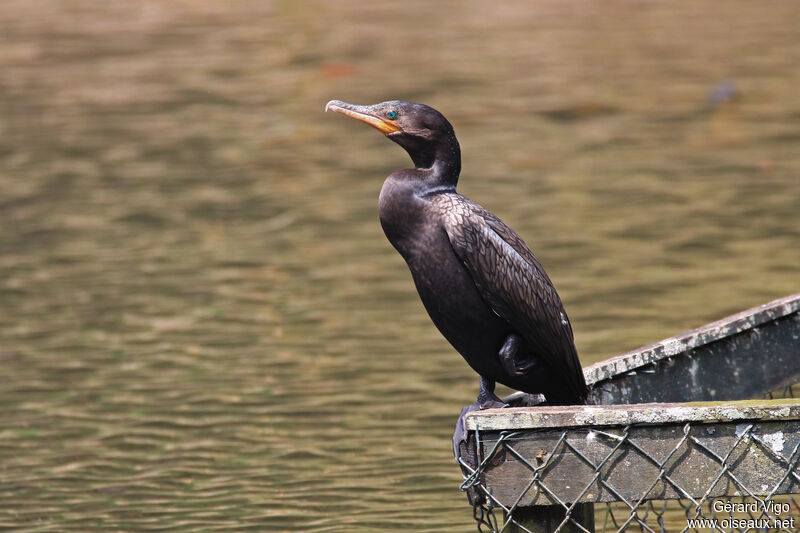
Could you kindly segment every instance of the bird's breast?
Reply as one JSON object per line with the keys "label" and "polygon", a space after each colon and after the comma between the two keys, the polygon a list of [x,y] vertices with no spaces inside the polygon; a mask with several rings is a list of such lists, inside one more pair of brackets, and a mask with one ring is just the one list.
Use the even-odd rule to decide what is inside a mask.
{"label": "bird's breast", "polygon": [[405,183],[390,176],[385,182],[381,190],[379,201],[379,213],[381,225],[388,239],[408,262],[409,256],[425,237],[426,232],[432,231],[433,221],[426,218],[424,200],[417,195],[412,187]]}
{"label": "bird's breast", "polygon": [[464,357],[473,368],[483,375],[497,379],[501,371],[496,354],[509,330],[508,325],[494,313],[482,300],[472,278],[454,251],[440,218],[446,214],[433,206],[426,198],[410,194],[390,183],[384,186],[381,194],[380,213],[382,226],[389,240],[405,259],[422,302],[433,322],[443,335]]}

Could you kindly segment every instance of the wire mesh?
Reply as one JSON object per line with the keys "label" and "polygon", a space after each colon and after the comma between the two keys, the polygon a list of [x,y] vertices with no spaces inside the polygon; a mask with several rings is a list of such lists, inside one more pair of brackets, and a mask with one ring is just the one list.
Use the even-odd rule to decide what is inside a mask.
{"label": "wire mesh", "polygon": [[[474,463],[461,462],[464,479],[460,489],[470,491],[479,532],[532,532],[525,513],[534,505],[559,506],[564,517],[553,531],[643,532],[694,531],[744,532],[755,531],[800,531],[800,515],[797,502],[790,493],[800,492],[800,439],[775,440],[776,432],[763,432],[758,423],[740,424],[726,439],[708,440],[714,425],[692,422],[672,429],[660,427],[661,433],[647,433],[654,438],[644,438],[640,428],[629,426],[623,428],[581,427],[567,428],[540,442],[535,431],[510,431],[488,434],[474,433],[478,449],[484,452]],[[525,474],[517,481],[515,497],[498,498],[486,480],[490,471],[508,460],[523,466]],[[594,501],[594,520],[592,525],[577,517],[580,501]],[[634,483],[621,484],[620,471],[636,464],[640,474]],[[795,398],[796,386],[769,393],[766,398]],[[576,476],[571,478],[557,472],[568,462]],[[538,446],[547,441],[547,450]],[[587,448],[587,440],[594,444]]]}

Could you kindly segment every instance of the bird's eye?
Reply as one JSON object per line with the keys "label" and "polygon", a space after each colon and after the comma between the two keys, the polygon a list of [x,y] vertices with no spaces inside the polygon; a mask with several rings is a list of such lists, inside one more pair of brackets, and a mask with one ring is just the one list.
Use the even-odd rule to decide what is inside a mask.
{"label": "bird's eye", "polygon": [[391,120],[395,119],[397,116],[397,112],[392,110],[386,113],[386,117]]}

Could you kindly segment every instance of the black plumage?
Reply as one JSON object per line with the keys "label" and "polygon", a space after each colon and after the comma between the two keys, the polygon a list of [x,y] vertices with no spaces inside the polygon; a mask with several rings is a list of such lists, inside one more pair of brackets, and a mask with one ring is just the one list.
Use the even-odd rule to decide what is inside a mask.
{"label": "black plumage", "polygon": [[480,394],[472,409],[499,405],[500,400],[494,395],[494,382],[530,393],[542,393],[550,404],[582,404],[587,396],[587,389],[573,340],[573,332],[559,296],[541,265],[521,238],[497,216],[455,191],[461,168],[460,148],[451,125],[439,112],[428,106],[400,101],[391,101],[369,106],[358,106],[334,100],[328,103],[326,108],[366,122],[406,149],[416,168],[394,171],[385,181],[380,194],[380,218],[385,234],[407,263],[422,301],[434,324],[481,377]]}
{"label": "black plumage", "polygon": [[[587,389],[574,344],[572,329],[558,294],[540,263],[518,235],[494,214],[457,193],[441,193],[430,199],[431,203],[448,236],[452,249],[463,263],[485,304],[508,324],[504,330],[518,334],[526,341],[516,357],[516,366],[530,366],[531,370],[512,374],[508,371],[495,374],[490,371],[485,376],[510,387],[532,393],[543,393],[550,404],[568,404],[585,400]],[[537,362],[544,363],[534,372]]]}

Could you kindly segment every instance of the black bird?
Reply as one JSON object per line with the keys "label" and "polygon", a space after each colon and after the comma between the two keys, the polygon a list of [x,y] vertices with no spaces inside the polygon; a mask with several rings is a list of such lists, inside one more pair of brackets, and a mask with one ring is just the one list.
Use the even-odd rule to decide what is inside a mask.
{"label": "black bird", "polygon": [[422,301],[434,324],[481,378],[478,401],[463,409],[454,437],[454,451],[459,457],[459,443],[464,440],[463,416],[467,411],[504,405],[494,393],[495,381],[524,392],[543,394],[549,404],[584,404],[588,391],[574,344],[571,326],[558,294],[538,260],[518,235],[494,214],[456,192],[461,166],[460,148],[452,126],[443,115],[429,106],[402,101],[389,101],[365,107],[332,99],[325,108],[355,118],[376,128],[407,151],[416,168],[395,171],[384,181],[379,200],[381,224],[388,239],[406,261]]}

